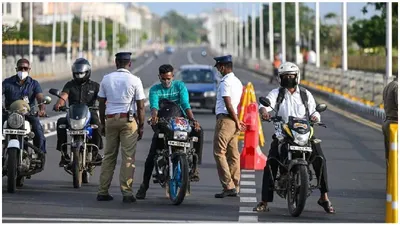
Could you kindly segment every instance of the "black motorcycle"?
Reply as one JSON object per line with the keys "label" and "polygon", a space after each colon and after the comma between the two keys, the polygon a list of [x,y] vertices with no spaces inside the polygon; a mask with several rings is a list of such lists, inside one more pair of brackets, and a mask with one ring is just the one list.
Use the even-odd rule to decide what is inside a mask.
{"label": "black motorcycle", "polygon": [[[154,183],[158,183],[164,188],[166,188],[170,199],[174,205],[178,205],[182,203],[187,193],[190,193],[190,177],[195,170],[197,165],[197,155],[193,146],[193,143],[198,141],[198,137],[190,137],[193,124],[190,123],[188,119],[178,116],[173,116],[169,117],[161,117],[156,125],[152,126],[153,130],[162,142],[164,147],[161,149],[157,149],[157,153],[154,159],[154,163],[156,172],[153,176],[154,180]],[[151,123],[151,117],[148,121],[149,126]]]}
{"label": "black motorcycle", "polygon": [[[271,156],[268,160],[274,160],[280,165],[273,189],[281,198],[286,198],[287,200],[289,212],[293,217],[298,217],[302,212],[305,206],[307,198],[312,194],[312,190],[320,188],[321,181],[319,179],[316,185],[312,185],[313,177],[313,173],[310,167],[315,160],[324,160],[319,155],[312,159],[311,160],[312,146],[312,142],[322,142],[318,139],[312,139],[314,132],[313,126],[316,125],[326,127],[326,125],[322,123],[318,123],[310,122],[309,118],[307,119],[297,118],[290,116],[288,123],[285,123],[280,116],[270,117],[274,124],[275,130],[275,135],[279,142],[279,151],[280,155],[279,159]],[[321,113],[327,109],[327,104],[317,104],[316,111]],[[260,97],[259,100],[261,104],[267,107],[271,105],[270,101],[264,97]],[[272,178],[272,169],[271,171],[270,169]]]}
{"label": "black motorcycle", "polygon": [[[60,107],[60,111],[64,111],[67,112],[68,126],[60,125],[59,128],[63,129],[67,129],[67,133],[71,140],[69,143],[63,143],[62,147],[66,145],[70,146],[69,157],[66,157],[67,164],[63,167],[65,171],[73,176],[73,184],[74,188],[80,188],[82,183],[89,183],[89,178],[93,173],[95,167],[101,165],[101,162],[93,162],[93,154],[98,154],[99,150],[98,146],[89,142],[93,135],[93,130],[98,128],[98,126],[94,124],[90,124],[91,115],[90,110],[98,110],[98,107],[89,107],[85,104],[74,104],[69,107],[65,106]],[[60,92],[56,89],[50,89],[49,93],[60,98]]]}

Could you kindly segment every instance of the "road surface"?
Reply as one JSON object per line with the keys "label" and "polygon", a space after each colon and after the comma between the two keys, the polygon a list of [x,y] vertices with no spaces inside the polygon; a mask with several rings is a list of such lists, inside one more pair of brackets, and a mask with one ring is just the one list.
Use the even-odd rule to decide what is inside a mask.
{"label": "road surface", "polygon": [[[120,192],[118,175],[120,163],[119,159],[110,191],[114,198],[112,202],[96,202],[100,168],[97,169],[89,184],[85,184],[79,189],[72,188],[72,177],[59,167],[60,153],[55,150],[56,137],[49,132],[47,139],[47,163],[44,171],[25,181],[25,185],[14,194],[7,193],[5,183],[7,177],[3,177],[3,222],[189,222],[214,221],[239,222],[325,222],[351,223],[366,222],[384,222],[385,202],[385,166],[383,137],[380,131],[353,121],[332,111],[328,110],[321,115],[328,128],[316,127],[316,135],[323,140],[322,146],[327,160],[330,192],[329,196],[337,212],[335,215],[327,215],[317,203],[319,191],[315,191],[308,199],[304,212],[297,218],[292,218],[287,211],[286,201],[275,195],[275,202],[271,204],[271,211],[266,213],[255,213],[250,211],[260,199],[262,176],[262,171],[242,172],[241,197],[218,199],[214,198],[214,194],[222,190],[217,174],[215,162],[212,153],[212,144],[215,122],[215,116],[209,111],[195,111],[195,115],[205,130],[205,138],[203,154],[203,163],[200,167],[200,182],[192,184],[192,195],[186,198],[181,206],[173,206],[165,196],[165,191],[157,184],[151,184],[146,200],[139,200],[133,204],[123,204]],[[214,65],[214,61],[211,56],[201,57],[201,48],[181,49],[171,55],[161,54],[158,59],[140,58],[133,64],[132,70],[139,67],[139,71],[134,74],[140,76],[146,88],[157,81],[158,66],[165,63],[171,63],[176,68],[184,64],[192,63]],[[151,141],[152,131],[146,124],[144,137],[137,146],[136,167],[134,189],[135,195],[142,180],[144,164]],[[244,84],[252,82],[256,91],[257,97],[266,95],[274,86],[269,85],[269,79],[264,79],[258,75],[236,67],[234,71]],[[262,123],[266,144],[261,150],[267,155],[273,129],[272,124]],[[114,69],[110,68],[94,72],[93,79],[100,82],[103,75]],[[61,89],[64,82],[43,83],[43,89],[54,87]],[[53,116],[58,114],[48,110],[49,115]]]}

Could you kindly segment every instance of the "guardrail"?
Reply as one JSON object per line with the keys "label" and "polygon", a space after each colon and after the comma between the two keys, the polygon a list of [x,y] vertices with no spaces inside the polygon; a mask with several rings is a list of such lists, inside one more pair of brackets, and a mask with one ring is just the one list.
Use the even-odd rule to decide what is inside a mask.
{"label": "guardrail", "polygon": [[[340,69],[320,68],[310,65],[305,65],[305,78],[301,82],[304,86],[338,104],[350,109],[355,112],[368,115],[378,122],[379,122],[385,118],[382,101],[383,101],[382,94],[384,87],[384,74],[349,70],[344,72]],[[238,57],[234,57],[234,64],[266,76],[272,76],[273,72],[272,62],[268,60],[251,59]],[[209,48],[213,55],[222,53],[214,49]],[[303,77],[303,65],[299,65]]]}
{"label": "guardrail", "polygon": [[398,223],[398,165],[398,124],[390,124],[389,129],[389,139],[390,147],[388,163],[387,176],[387,184],[386,182],[387,189],[386,212],[386,218],[385,223]]}

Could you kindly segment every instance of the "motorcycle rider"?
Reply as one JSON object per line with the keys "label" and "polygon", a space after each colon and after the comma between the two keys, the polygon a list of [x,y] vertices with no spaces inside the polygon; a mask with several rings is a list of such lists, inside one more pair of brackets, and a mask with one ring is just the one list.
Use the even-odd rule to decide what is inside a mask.
{"label": "motorcycle rider", "polygon": [[[272,90],[266,98],[272,103],[270,107],[266,107],[260,104],[259,110],[263,120],[269,120],[271,116],[270,112],[272,111],[271,107],[275,109],[285,122],[288,122],[288,117],[292,116],[300,118],[304,118],[312,114],[311,121],[318,122],[320,121],[320,114],[315,110],[316,104],[313,95],[307,90],[299,86],[300,80],[300,69],[294,63],[286,62],[279,66],[278,75],[279,75],[278,80],[281,87]],[[317,203],[328,213],[336,213],[327,195],[328,190],[327,175],[326,161],[321,148],[320,143],[316,143],[312,142],[312,158],[316,156],[321,156],[323,160],[316,159],[313,163],[313,165],[317,178],[321,180],[321,186],[320,190],[321,196]],[[278,167],[278,163],[274,160],[267,160],[267,164],[264,168],[262,190],[262,201],[252,210],[257,212],[265,211],[269,211],[268,202],[273,202],[273,190],[271,189],[274,185],[274,181],[276,177]],[[268,157],[283,158],[278,151],[278,140],[274,134]],[[277,106],[277,101],[281,91],[282,100],[279,109]],[[321,178],[319,178],[321,169],[321,165],[323,170]],[[272,170],[273,177],[271,180],[271,170]],[[304,101],[307,105],[303,105]],[[309,114],[306,113],[309,109]],[[315,136],[311,138],[315,139]],[[309,99],[305,101],[304,99]]]}
{"label": "motorcycle rider", "polygon": [[[43,102],[44,98],[43,92],[41,87],[38,81],[33,79],[29,75],[31,68],[29,60],[22,58],[17,61],[16,70],[17,74],[5,79],[2,83],[2,93],[5,97],[5,104],[3,104],[3,109],[9,110],[11,104],[15,101],[19,100],[23,100],[28,104],[31,109],[35,104],[35,100],[39,103]],[[45,159],[46,147],[46,142],[42,125],[41,125],[38,117],[33,115],[27,115],[26,120],[31,124],[34,135],[33,142],[35,146],[42,150],[43,154],[43,160]],[[45,105],[43,104],[38,106],[39,109],[38,114],[39,117],[46,117]],[[2,120],[4,124],[8,117],[7,113],[3,112]]]}
{"label": "motorcycle rider", "polygon": [[[160,107],[160,103],[162,99],[172,101],[179,105],[183,116],[188,118],[192,123],[193,121],[195,127],[190,135],[198,137],[198,142],[194,143],[196,152],[196,154],[200,157],[202,153],[203,131],[200,126],[200,125],[195,119],[189,103],[189,97],[187,89],[182,81],[173,81],[174,74],[173,73],[174,68],[168,64],[164,64],[159,67],[159,78],[161,83],[152,86],[149,92],[149,98],[151,113],[151,121],[152,125],[157,124]],[[145,163],[145,169],[143,177],[143,181],[136,195],[136,199],[144,199],[147,191],[154,166],[154,158],[156,154],[156,150],[162,148],[158,140],[158,136],[154,133],[151,146]],[[198,169],[196,169],[191,179],[192,181],[197,182],[199,181]]]}
{"label": "motorcycle rider", "polygon": [[[61,97],[54,106],[54,111],[59,111],[60,107],[65,105],[67,98],[70,105],[77,104],[86,104],[90,107],[95,105],[100,85],[96,82],[90,79],[91,73],[91,66],[87,59],[79,58],[72,64],[72,71],[73,79],[65,84],[63,89],[60,95]],[[61,150],[61,145],[67,142],[67,136],[66,129],[59,128],[59,124],[67,125],[68,121],[66,117],[58,118],[57,125],[57,150],[61,151],[61,159],[58,166],[62,167],[70,160],[67,151],[67,145],[64,145]],[[95,124],[99,127],[93,130],[93,135],[90,143],[94,144],[102,150],[103,146],[101,135],[101,123],[97,111],[91,111],[91,124]],[[93,149],[93,159],[94,163],[99,164],[102,160],[102,156],[98,154],[97,149]]]}

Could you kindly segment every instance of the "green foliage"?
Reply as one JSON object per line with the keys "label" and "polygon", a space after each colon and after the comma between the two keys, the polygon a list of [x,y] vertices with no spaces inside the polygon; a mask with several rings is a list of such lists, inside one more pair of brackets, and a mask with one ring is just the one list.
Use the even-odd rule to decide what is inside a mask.
{"label": "green foliage", "polygon": [[148,36],[146,32],[143,32],[141,37],[141,41],[142,40],[144,41],[148,39]]}
{"label": "green foliage", "polygon": [[175,28],[175,32],[171,32],[170,36],[168,36],[169,39],[173,39],[178,41],[182,43],[192,42],[196,42],[201,35],[202,29],[202,21],[200,20],[193,20],[185,18],[177,13],[176,11],[172,10],[166,14],[163,18],[171,27]]}
{"label": "green foliage", "polygon": [[[351,37],[360,47],[365,48],[370,48],[382,46],[386,45],[386,3],[382,2],[383,3],[369,3],[361,10],[364,14],[368,12],[367,6],[371,5],[375,7],[375,10],[380,11],[380,15],[376,15],[369,19],[358,20],[353,23],[351,27]],[[398,22],[397,18],[398,12],[398,3],[394,2],[392,4],[392,21],[393,25],[392,28],[392,32],[393,48],[398,46],[397,36],[398,38]]]}

